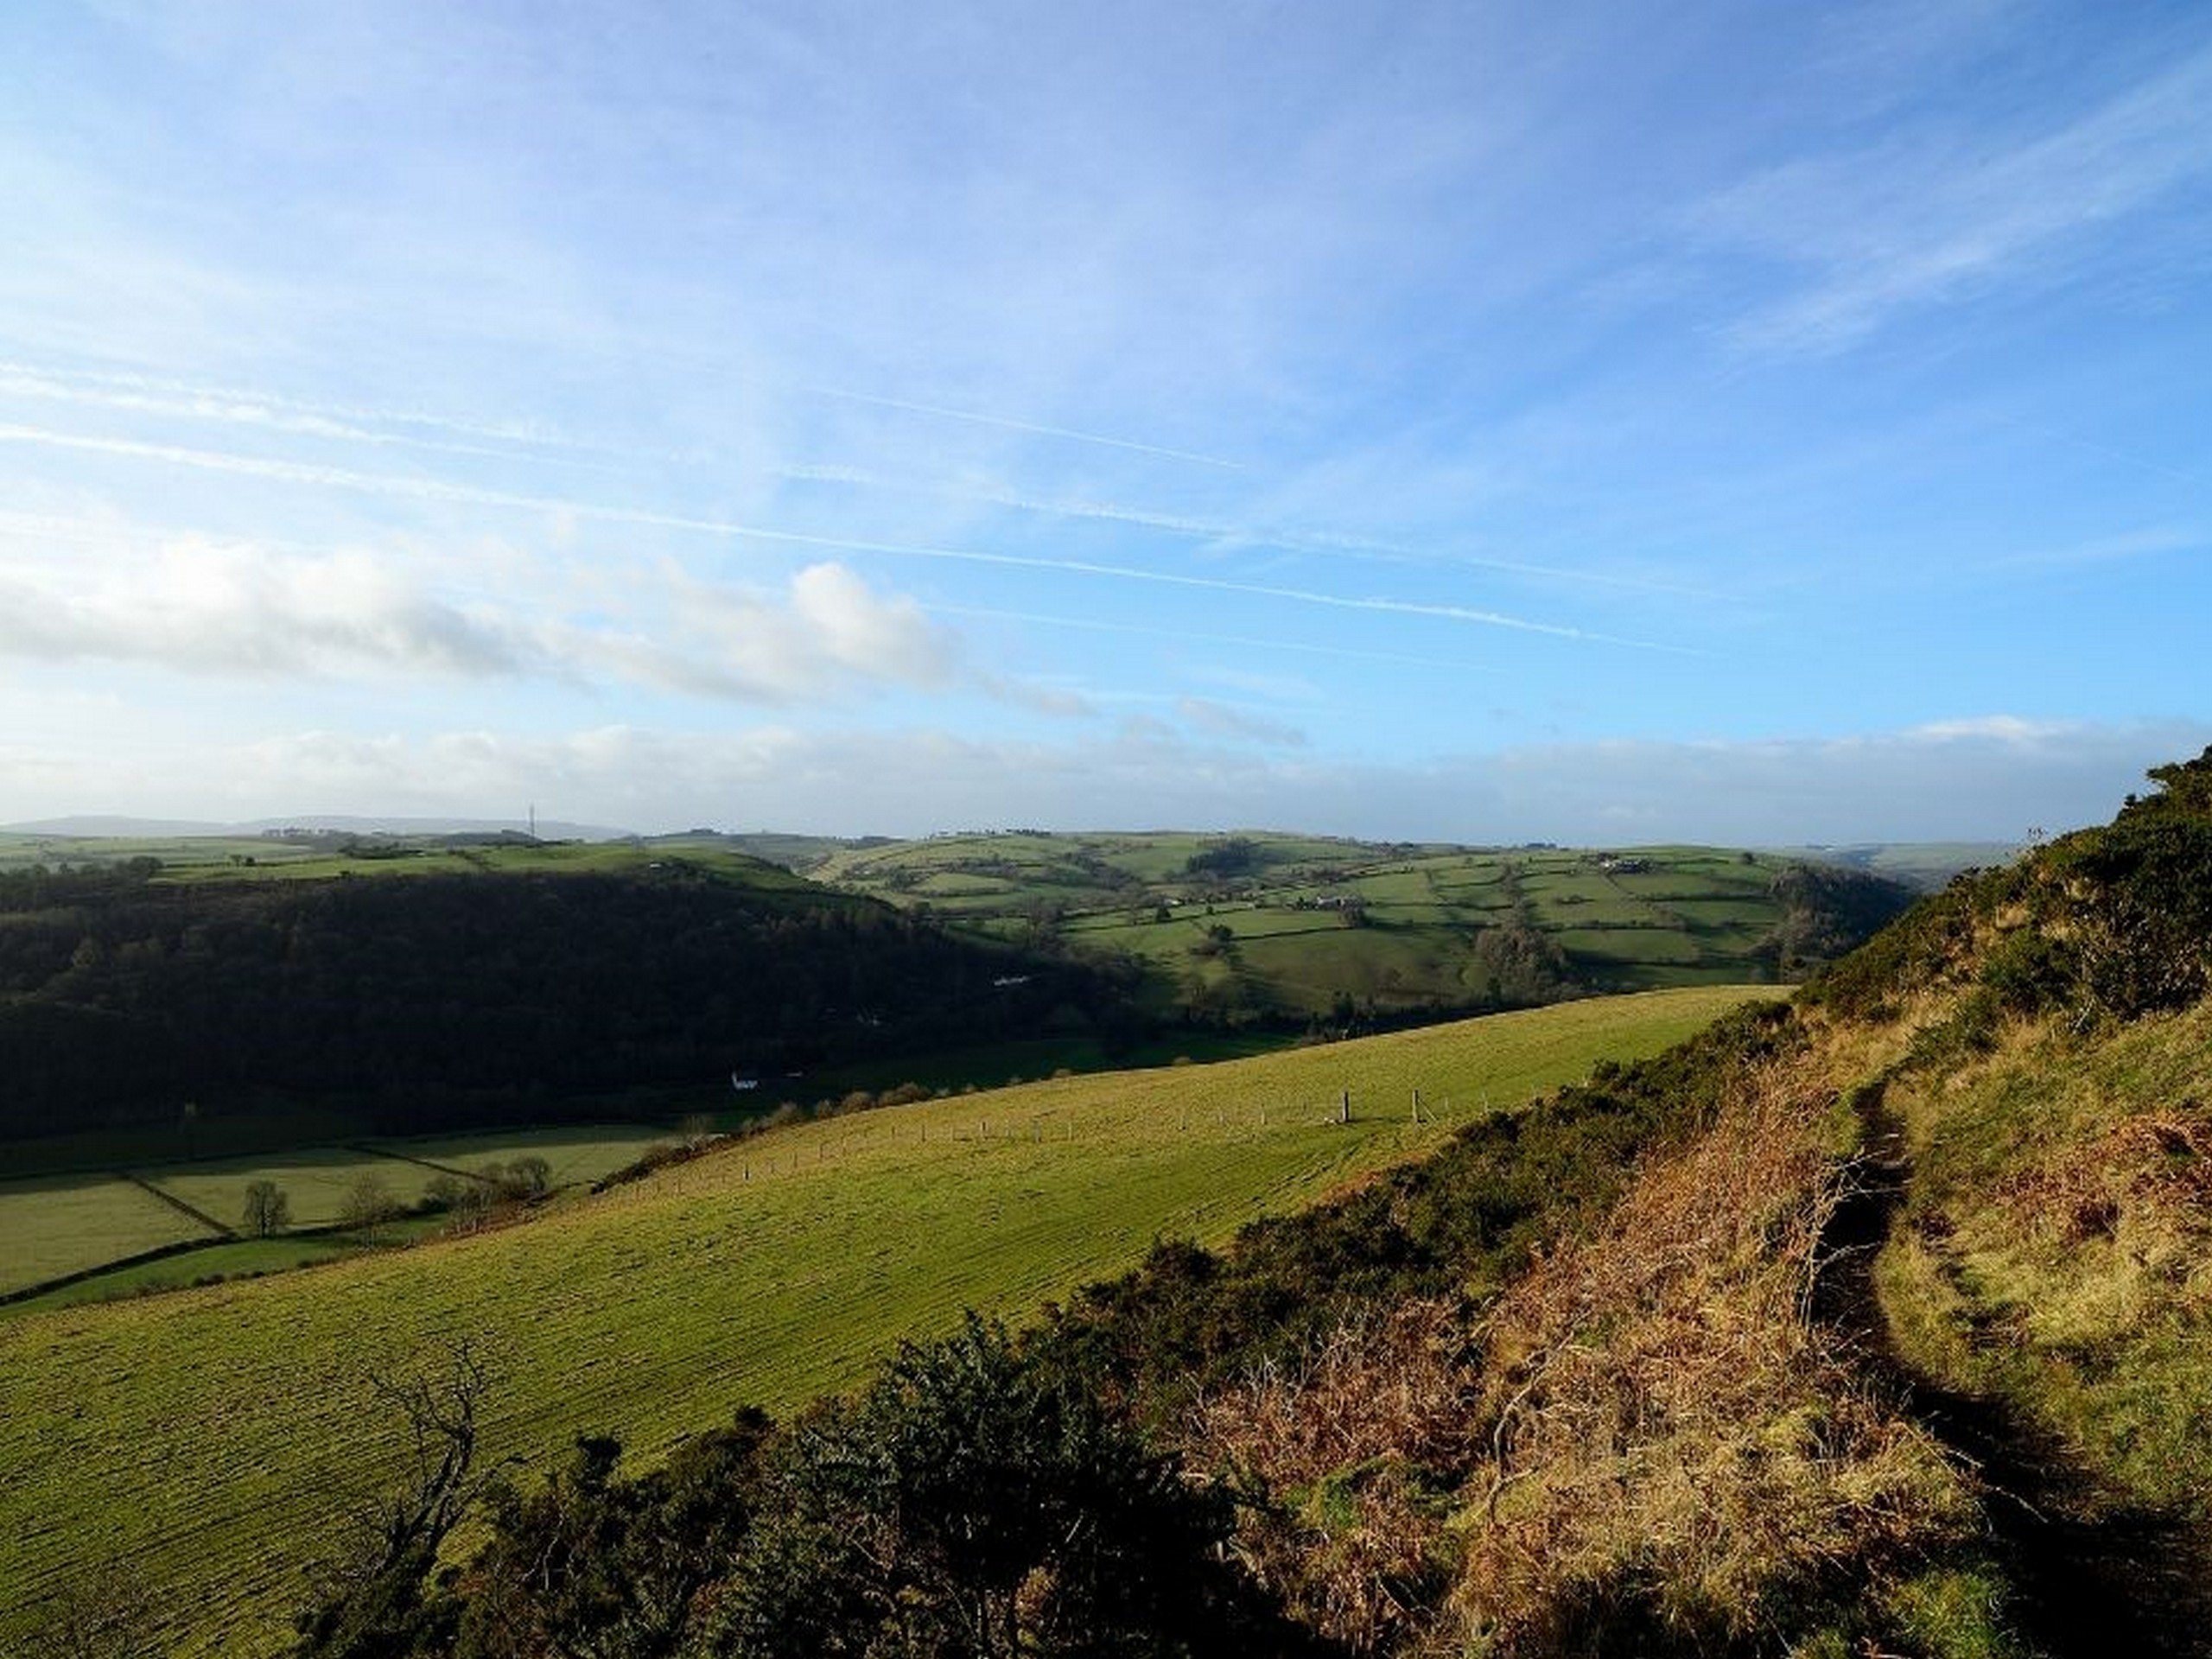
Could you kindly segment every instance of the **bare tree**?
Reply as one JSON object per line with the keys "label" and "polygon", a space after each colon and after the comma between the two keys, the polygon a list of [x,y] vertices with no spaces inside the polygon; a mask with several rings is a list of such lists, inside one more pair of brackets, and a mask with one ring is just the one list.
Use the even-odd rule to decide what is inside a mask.
{"label": "bare tree", "polygon": [[298,1620],[302,1656],[358,1656],[407,1651],[425,1615],[424,1592],[442,1543],[497,1471],[479,1470],[480,1411],[494,1382],[493,1369],[473,1339],[463,1338],[428,1365],[405,1376],[371,1375],[367,1385],[378,1402],[399,1419],[404,1450],[402,1470],[384,1492],[357,1510],[341,1553],[324,1571],[315,1604]]}

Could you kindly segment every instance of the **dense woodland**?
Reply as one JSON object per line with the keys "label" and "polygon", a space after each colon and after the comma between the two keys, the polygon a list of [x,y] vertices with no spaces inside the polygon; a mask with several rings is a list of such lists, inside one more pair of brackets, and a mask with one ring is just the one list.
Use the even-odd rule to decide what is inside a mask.
{"label": "dense woodland", "polygon": [[[2197,1650],[2204,1638],[2202,1529],[2212,1503],[2198,1402],[2206,1316],[2188,1289],[2212,1251],[2212,1127],[2201,1096],[2168,1097],[2151,1078],[2202,1077],[2202,1007],[2212,982],[2212,751],[2101,830],[2068,837],[2015,868],[1960,880],[1788,1004],[1742,1013],[1669,1054],[1469,1128],[1441,1153],[1304,1213],[1251,1227],[1221,1254],[1173,1243],[1019,1335],[975,1321],[949,1340],[906,1346],[869,1389],[777,1427],[754,1414],[699,1438],[664,1468],[626,1478],[614,1439],[587,1439],[550,1484],[488,1484],[489,1542],[462,1568],[431,1567],[455,1496],[479,1491],[464,1459],[424,1463],[301,1619],[302,1655],[601,1655],[1324,1653],[2006,1655]],[[1922,1307],[1868,1264],[1874,1245],[2043,1264],[2092,1291],[2150,1262],[2131,1313],[2060,1339],[1977,1310],[1969,1274]],[[418,1393],[417,1421],[461,1427],[484,1377],[463,1362]],[[1928,1113],[1919,1171],[1860,1141],[1896,1111]],[[2108,1154],[2055,1210],[2027,1177],[2100,1146]],[[2103,1075],[2142,1093],[2087,1105],[2042,1090],[2045,1073]],[[2069,1144],[2112,1116],[2137,1139]]]}
{"label": "dense woodland", "polygon": [[1123,1027],[1129,977],[1114,969],[956,937],[925,919],[773,875],[759,884],[671,859],[632,873],[442,874],[163,882],[151,864],[0,876],[0,1073],[11,1080],[0,1105],[0,1135],[174,1118],[187,1102],[211,1113],[270,1098],[308,1096],[361,1103],[386,1133],[558,1113],[575,1096],[666,1084],[713,1085],[734,1072],[771,1078],[821,1064],[1046,1031],[1114,1031]]}

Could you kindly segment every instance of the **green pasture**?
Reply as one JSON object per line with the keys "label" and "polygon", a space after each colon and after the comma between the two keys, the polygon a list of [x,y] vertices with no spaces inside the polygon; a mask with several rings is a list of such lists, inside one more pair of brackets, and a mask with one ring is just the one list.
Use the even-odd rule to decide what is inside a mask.
{"label": "green pasture", "polygon": [[[1110,1053],[1096,1037],[1023,1039],[913,1057],[868,1061],[807,1073],[803,1077],[765,1080],[756,1096],[741,1097],[726,1093],[718,1100],[723,1117],[755,1117],[786,1100],[804,1103],[838,1099],[854,1090],[878,1092],[910,1084],[954,1093],[1052,1077],[1061,1071],[1086,1074],[1164,1065],[1244,1058],[1289,1046],[1293,1039],[1277,1033],[1246,1030],[1172,1029]],[[755,1103],[732,1112],[728,1103],[743,1098]]]}
{"label": "green pasture", "polygon": [[380,1139],[369,1144],[397,1159],[406,1160],[426,1181],[437,1172],[420,1166],[431,1165],[467,1173],[474,1173],[491,1163],[507,1163],[518,1157],[533,1156],[545,1159],[553,1186],[587,1185],[636,1161],[651,1147],[669,1145],[678,1137],[673,1130],[645,1124],[599,1124],[561,1126],[434,1138]]}
{"label": "green pasture", "polygon": [[154,1261],[119,1267],[48,1291],[0,1309],[0,1319],[22,1317],[39,1312],[176,1290],[218,1278],[229,1279],[276,1273],[318,1264],[359,1252],[364,1246],[350,1236],[321,1234],[307,1236],[281,1236],[213,1243]]}
{"label": "green pasture", "polygon": [[320,1227],[339,1223],[347,1195],[359,1178],[374,1175],[385,1181],[398,1204],[413,1204],[435,1173],[381,1153],[330,1146],[232,1160],[216,1160],[139,1170],[141,1177],[225,1225],[236,1229],[243,1225],[245,1192],[250,1183],[262,1179],[274,1182],[287,1196],[292,1227]]}
{"label": "green pasture", "polygon": [[[279,1649],[309,1567],[349,1508],[403,1467],[400,1425],[377,1407],[370,1379],[414,1371],[464,1338],[490,1357],[499,1377],[484,1420],[483,1456],[551,1465],[577,1433],[612,1430],[647,1460],[747,1402],[781,1410],[858,1380],[899,1338],[945,1331],[968,1306],[1016,1317],[1133,1263],[1163,1235],[1217,1242],[1253,1216],[1294,1208],[1372,1167],[1417,1154],[1477,1112],[1509,1109],[1607,1058],[1650,1053],[1688,1034],[1747,994],[1735,988],[1586,1002],[1211,1066],[1062,1079],[795,1127],[760,1136],[509,1230],[341,1261],[306,1272],[0,1321],[0,1646],[20,1640],[66,1586],[121,1571],[162,1587],[164,1651],[255,1655]],[[1348,1089],[1353,1121],[1332,1122]],[[1415,1088],[1430,1116],[1411,1122]]]}
{"label": "green pasture", "polygon": [[[673,1141],[675,1131],[647,1125],[597,1123],[298,1148],[238,1157],[137,1167],[138,1176],[228,1228],[243,1226],[245,1190],[255,1179],[272,1180],[287,1196],[291,1229],[323,1228],[341,1222],[346,1197],[362,1175],[378,1176],[397,1204],[412,1206],[442,1172],[473,1173],[529,1154],[546,1159],[555,1186],[587,1185],[636,1160],[650,1147]],[[213,1235],[130,1181],[96,1176],[0,1182],[0,1294],[94,1268],[168,1243]],[[206,1274],[263,1273],[327,1258],[354,1246],[242,1240],[236,1266],[206,1251],[100,1275],[56,1294],[72,1303],[190,1283]]]}
{"label": "green pasture", "polygon": [[71,1176],[11,1179],[0,1183],[0,1294],[16,1291],[164,1246],[214,1235],[188,1217],[128,1180],[105,1176]]}
{"label": "green pasture", "polygon": [[1695,938],[1687,932],[1655,928],[1598,929],[1568,928],[1553,932],[1553,940],[1578,960],[1609,972],[1622,969],[1659,965],[1695,967],[1704,960],[1704,953]]}

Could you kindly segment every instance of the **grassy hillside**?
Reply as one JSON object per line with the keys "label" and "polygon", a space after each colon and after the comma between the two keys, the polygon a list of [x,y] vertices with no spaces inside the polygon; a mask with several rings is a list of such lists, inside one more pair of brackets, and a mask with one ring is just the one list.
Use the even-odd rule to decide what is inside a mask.
{"label": "grassy hillside", "polygon": [[[486,1452],[550,1459],[577,1433],[613,1429],[650,1457],[749,1402],[784,1408],[854,1381],[901,1335],[948,1329],[964,1306],[1022,1313],[1134,1262],[1163,1234],[1218,1242],[1255,1215],[1292,1209],[1371,1168],[1420,1154],[1459,1124],[1616,1059],[1663,1048],[1745,995],[1717,988],[1572,1006],[1209,1067],[1056,1081],[785,1129],[500,1234],[139,1302],[0,1319],[0,1459],[12,1476],[0,1493],[0,1632],[21,1633],[75,1576],[124,1573],[164,1586],[181,1650],[268,1651],[338,1516],[394,1471],[398,1425],[377,1413],[368,1382],[462,1335],[477,1338],[497,1368]],[[1332,1122],[1350,1090],[1351,1122]]]}

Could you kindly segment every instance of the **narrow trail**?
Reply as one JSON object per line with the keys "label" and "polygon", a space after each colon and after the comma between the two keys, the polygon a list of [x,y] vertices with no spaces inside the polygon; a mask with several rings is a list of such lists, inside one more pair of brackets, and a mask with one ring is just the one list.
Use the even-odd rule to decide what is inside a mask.
{"label": "narrow trail", "polygon": [[1986,1512],[2014,1596],[2010,1608],[2024,1637],[2049,1659],[2112,1659],[2112,1656],[2171,1655],[2212,1659],[2212,1563],[2205,1541],[2182,1520],[2136,1507],[2107,1492],[2062,1443],[1997,1402],[1949,1389],[1910,1366],[1891,1342],[1875,1292],[1872,1268],[1905,1199],[1912,1167],[1903,1125],[1877,1084],[1861,1091],[1857,1102],[1866,1154],[1863,1182],[1837,1210],[1826,1242],[1831,1263],[1814,1296],[1814,1316],[1846,1337],[1864,1369],[1899,1399],[1904,1409],[1975,1471],[1984,1491]]}

